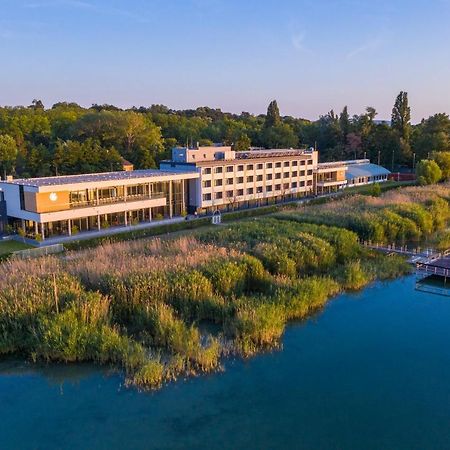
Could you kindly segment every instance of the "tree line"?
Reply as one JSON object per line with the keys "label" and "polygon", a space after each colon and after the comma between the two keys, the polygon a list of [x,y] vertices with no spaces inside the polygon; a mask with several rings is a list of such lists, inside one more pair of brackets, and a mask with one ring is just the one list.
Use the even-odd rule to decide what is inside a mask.
{"label": "tree line", "polygon": [[390,122],[377,121],[375,108],[369,107],[359,115],[350,115],[346,105],[339,114],[332,110],[315,121],[281,115],[276,100],[271,102],[265,115],[255,115],[245,112],[234,114],[207,107],[188,110],[172,110],[162,104],[124,110],[111,105],[94,105],[90,108],[84,108],[75,103],[58,103],[46,109],[41,101],[35,100],[28,107],[0,107],[0,174],[28,177],[120,170],[122,159],[130,160],[138,169],[157,167],[160,161],[169,157],[171,148],[176,145],[206,145],[218,142],[232,146],[237,150],[246,150],[252,147],[275,148],[318,147],[322,161],[361,158],[366,157],[391,169],[403,166],[413,168],[418,161],[428,158],[431,153],[450,150],[450,120],[447,114],[436,114],[416,125],[411,125],[411,113],[407,92],[401,92],[395,101]]}

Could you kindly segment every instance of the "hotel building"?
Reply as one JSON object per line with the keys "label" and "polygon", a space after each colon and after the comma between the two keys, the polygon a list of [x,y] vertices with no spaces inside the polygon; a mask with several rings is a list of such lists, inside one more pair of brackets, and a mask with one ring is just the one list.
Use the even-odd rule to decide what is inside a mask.
{"label": "hotel building", "polygon": [[318,163],[318,152],[311,149],[307,150],[292,149],[280,150],[256,150],[236,152],[230,147],[213,147],[186,148],[174,148],[172,154],[172,160],[161,162],[161,170],[191,171],[198,174],[196,189],[191,190],[189,202],[197,211],[210,213],[216,210],[231,210],[244,206],[254,206],[265,205],[288,199],[300,198],[314,193],[314,173]]}
{"label": "hotel building", "polygon": [[173,148],[171,160],[162,162],[159,170],[127,170],[115,172],[28,179],[16,179],[0,182],[0,222],[7,223],[30,237],[44,239],[54,235],[71,235],[82,231],[99,230],[113,226],[125,226],[180,216],[189,213],[209,213],[245,207],[266,205],[286,200],[330,193],[348,186],[386,180],[389,171],[364,160],[323,163],[318,164],[318,152],[312,149],[256,150],[237,152],[230,147],[211,146],[194,148]]}
{"label": "hotel building", "polygon": [[199,176],[195,173],[187,173],[152,170],[136,170],[93,174],[27,179],[19,179],[0,183],[0,187],[10,224],[23,230],[29,236],[39,236],[43,239],[53,235],[70,235],[79,231],[98,230],[112,226],[124,226],[166,217],[180,216],[186,211],[191,181]]}

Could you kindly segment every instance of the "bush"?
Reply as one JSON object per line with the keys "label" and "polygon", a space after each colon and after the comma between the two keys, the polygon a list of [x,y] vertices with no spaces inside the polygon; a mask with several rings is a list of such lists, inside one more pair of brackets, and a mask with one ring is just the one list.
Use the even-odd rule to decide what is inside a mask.
{"label": "bush", "polygon": [[436,162],[432,160],[422,160],[417,164],[416,171],[417,179],[419,184],[423,186],[424,185],[434,184],[441,180],[442,176],[442,172],[440,168]]}

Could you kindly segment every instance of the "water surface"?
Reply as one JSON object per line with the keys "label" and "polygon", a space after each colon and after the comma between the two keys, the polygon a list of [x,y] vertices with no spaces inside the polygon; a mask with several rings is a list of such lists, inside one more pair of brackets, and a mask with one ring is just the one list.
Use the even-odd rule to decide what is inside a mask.
{"label": "water surface", "polygon": [[413,277],[377,284],[358,294],[342,295],[328,305],[323,312],[306,322],[288,326],[283,341],[283,350],[261,355],[247,361],[235,360],[227,363],[225,372],[174,383],[155,393],[145,393],[123,388],[121,376],[86,365],[41,367],[10,361],[0,363],[0,449],[161,449],[168,448],[244,449],[439,449],[450,448],[450,298],[415,292]]}

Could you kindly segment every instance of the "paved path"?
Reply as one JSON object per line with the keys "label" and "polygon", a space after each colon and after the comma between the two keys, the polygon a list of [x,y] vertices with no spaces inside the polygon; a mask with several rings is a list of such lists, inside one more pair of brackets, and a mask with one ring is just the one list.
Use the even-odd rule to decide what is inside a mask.
{"label": "paved path", "polygon": [[[81,232],[71,236],[57,236],[48,238],[38,244],[40,246],[46,246],[55,244],[64,243],[101,237],[105,237],[119,234],[138,230],[147,229],[156,227],[185,221],[186,219],[182,217],[177,217],[175,218],[137,224],[138,225],[126,226],[118,226],[96,231],[91,231]],[[198,219],[189,219],[193,221]]]}

